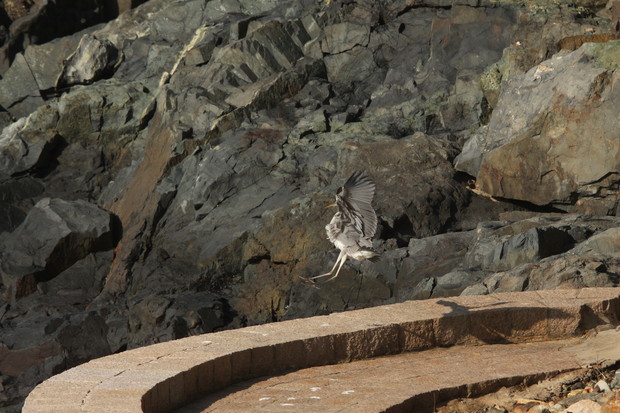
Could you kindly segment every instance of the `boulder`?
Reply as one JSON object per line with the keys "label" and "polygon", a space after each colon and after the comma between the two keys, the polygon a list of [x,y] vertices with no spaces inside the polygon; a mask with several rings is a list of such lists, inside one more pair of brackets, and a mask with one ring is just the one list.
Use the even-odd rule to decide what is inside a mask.
{"label": "boulder", "polygon": [[[67,36],[102,22],[115,18],[121,13],[141,4],[145,0],[86,0],[79,3],[68,1],[35,1],[11,0],[4,2],[4,8],[11,18],[7,32],[6,40],[0,44],[0,74],[5,72],[12,62],[16,54],[23,52],[25,47],[32,45],[42,44],[63,36]],[[50,56],[53,61],[57,56]]]}
{"label": "boulder", "polygon": [[567,251],[573,247],[574,239],[564,230],[554,227],[539,227],[508,237],[490,237],[479,241],[469,249],[465,265],[471,267],[479,265],[481,270],[490,271],[500,271],[513,268],[523,263],[537,261],[546,257]]}
{"label": "boulder", "polygon": [[325,37],[323,41],[321,41],[321,49],[323,53],[330,54],[337,54],[352,49],[356,46],[367,46],[369,41],[370,29],[368,26],[344,22],[325,27],[323,31]]}
{"label": "boulder", "polygon": [[102,315],[94,311],[57,314],[49,307],[44,307],[48,312],[46,316],[37,316],[35,310],[27,311],[21,310],[19,316],[8,314],[3,319],[3,339],[0,345],[0,367],[3,373],[0,377],[4,388],[0,401],[5,411],[19,411],[12,401],[25,397],[40,381],[40,377],[50,376],[62,370],[79,365],[91,359],[110,354],[110,347],[106,338],[108,328]]}
{"label": "boulder", "polygon": [[0,270],[7,300],[13,302],[36,291],[37,283],[50,280],[91,252],[108,250],[114,247],[114,238],[111,214],[85,201],[67,201],[56,199],[44,198],[31,209],[22,224],[2,240],[2,261]]}
{"label": "boulder", "polygon": [[117,48],[108,39],[101,39],[89,34],[85,34],[81,39],[75,52],[64,61],[63,69],[58,79],[56,84],[59,88],[72,86],[78,84],[88,84],[103,78],[110,77],[120,62],[121,57]]}
{"label": "boulder", "polygon": [[[339,164],[344,172],[336,176],[337,181],[345,181],[349,174],[358,169],[365,169],[373,180],[382,183],[378,186],[375,201],[375,207],[387,225],[386,230],[394,231],[397,237],[406,244],[412,236],[423,237],[435,235],[444,231],[451,223],[453,212],[464,208],[470,199],[467,190],[453,180],[454,172],[451,161],[458,152],[457,146],[448,140],[429,136],[422,133],[418,133],[400,139],[384,138],[364,144],[344,142],[339,153]],[[414,175],[404,174],[403,171],[415,171]]]}
{"label": "boulder", "polygon": [[128,344],[129,348],[159,342],[167,341],[178,338],[211,332],[227,324],[231,319],[226,302],[216,295],[211,293],[203,292],[201,293],[187,293],[173,296],[151,295],[136,300],[131,303],[128,315],[128,334],[130,338]]}
{"label": "boulder", "polygon": [[70,36],[62,37],[46,43],[38,45],[31,45],[27,46],[24,52],[24,57],[42,95],[46,97],[50,94],[54,94],[57,84],[58,79],[62,72],[66,59],[73,54],[80,41],[80,37],[76,35]]}
{"label": "boulder", "polygon": [[[457,270],[462,264],[468,248],[474,237],[474,232],[465,232],[444,234],[418,239],[410,239],[407,251],[407,257],[402,259],[393,288],[395,293],[395,297],[400,301],[408,299],[420,299],[438,296],[443,297],[448,296],[450,292],[457,296],[461,291],[455,294],[453,290],[458,290],[461,283],[472,283],[470,275],[464,275]],[[420,288],[419,283],[426,285],[431,285],[430,289]]]}
{"label": "boulder", "polygon": [[58,119],[56,113],[48,107],[43,107],[29,116],[21,119],[4,128],[0,135],[0,179],[6,180],[15,175],[41,171],[46,168],[53,159],[54,153],[60,145],[60,138],[54,127]]}
{"label": "boulder", "polygon": [[22,54],[17,54],[13,62],[0,80],[0,106],[10,114],[15,119],[26,116],[45,103],[40,93],[38,85],[35,78]]}
{"label": "boulder", "polygon": [[[479,273],[481,269],[485,268],[481,282],[472,284],[465,289],[462,294],[484,294],[492,292],[549,289],[565,286],[573,288],[584,287],[615,286],[620,282],[616,274],[619,263],[618,256],[617,234],[620,222],[616,217],[563,216],[551,215],[518,221],[507,225],[496,223],[492,226],[480,227],[481,237],[469,248],[462,268]],[[534,244],[526,243],[515,251],[508,247],[516,241],[528,239],[538,241]],[[503,271],[493,273],[497,268]]]}
{"label": "boulder", "polygon": [[575,252],[582,253],[592,253],[604,255],[614,255],[620,253],[620,228],[616,227],[615,228],[611,228],[597,234],[589,238],[578,246],[575,250]]}
{"label": "boulder", "polygon": [[[620,136],[608,123],[613,117],[617,92],[611,86],[619,75],[614,58],[620,49],[620,42],[613,41],[606,43],[588,43],[572,53],[558,55],[531,69],[523,75],[514,77],[502,91],[488,127],[466,144],[466,154],[456,160],[456,167],[476,176],[479,189],[494,196],[526,201],[539,205],[552,205],[571,211],[601,214],[615,214],[618,201],[616,182],[620,167],[620,148],[617,144]],[[478,158],[481,164],[476,172]]]}
{"label": "boulder", "polygon": [[[615,218],[545,213],[551,209],[489,196],[479,175],[488,154],[510,141],[494,146],[509,113],[504,93],[518,100],[512,80],[522,83],[522,93],[532,93],[525,72],[558,50],[557,40],[589,29],[604,30],[607,22],[595,16],[575,19],[569,6],[548,11],[484,2],[432,0],[411,6],[411,1],[367,2],[151,0],[107,23],[45,44],[30,44],[0,81],[0,123],[7,126],[0,141],[0,243],[4,251],[2,291],[11,302],[0,302],[5,353],[14,361],[23,353],[28,362],[1,375],[3,406],[17,406],[30,385],[74,363],[105,353],[215,330],[421,298],[551,287],[559,285],[614,285]],[[372,244],[382,255],[378,262],[347,261],[338,278],[316,289],[299,279],[328,271],[339,254],[323,232],[334,211],[323,207],[332,202],[337,188],[356,170],[363,170],[378,184],[374,205],[380,222]],[[600,84],[582,80],[557,87],[565,91],[594,84],[590,100],[577,108],[601,106],[608,115],[614,59],[576,59],[563,50],[556,72],[575,70],[559,64],[567,58],[586,74],[601,73]],[[522,104],[513,123],[531,127],[530,111]],[[453,166],[458,153],[470,153],[466,176]],[[610,199],[614,185],[589,197],[597,202]],[[557,73],[540,69],[540,88]],[[89,334],[93,336],[92,350],[79,344]],[[128,2],[112,1],[119,9]]]}

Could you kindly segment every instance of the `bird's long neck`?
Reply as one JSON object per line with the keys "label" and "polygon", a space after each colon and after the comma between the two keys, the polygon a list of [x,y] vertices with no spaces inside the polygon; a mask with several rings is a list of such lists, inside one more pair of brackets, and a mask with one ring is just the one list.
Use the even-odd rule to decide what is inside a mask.
{"label": "bird's long neck", "polygon": [[346,201],[343,199],[339,197],[337,197],[336,202],[339,212],[345,217],[350,220],[351,218],[351,213],[352,209],[350,205],[348,205]]}

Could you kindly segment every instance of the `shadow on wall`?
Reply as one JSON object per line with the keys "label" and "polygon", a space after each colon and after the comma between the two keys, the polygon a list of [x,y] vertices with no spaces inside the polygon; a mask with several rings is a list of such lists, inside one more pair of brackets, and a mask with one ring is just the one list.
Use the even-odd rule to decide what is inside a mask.
{"label": "shadow on wall", "polygon": [[[539,307],[516,307],[496,308],[508,303],[502,301],[489,305],[485,305],[479,310],[474,307],[463,306],[454,301],[438,300],[437,304],[447,306],[450,310],[443,318],[438,320],[440,324],[445,323],[463,332],[464,340],[455,344],[468,344],[472,341],[478,341],[485,344],[507,344],[547,339],[551,337],[559,337],[574,334],[580,334],[603,325],[618,325],[618,311],[609,310],[598,314],[594,309],[587,305],[581,307],[578,315],[569,313],[557,308]],[[441,338],[437,344],[442,347]],[[470,316],[476,314],[475,318]]]}

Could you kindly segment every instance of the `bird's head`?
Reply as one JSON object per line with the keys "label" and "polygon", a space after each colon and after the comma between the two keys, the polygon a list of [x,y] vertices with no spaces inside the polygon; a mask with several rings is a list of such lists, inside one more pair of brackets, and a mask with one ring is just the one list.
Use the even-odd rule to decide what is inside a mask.
{"label": "bird's head", "polygon": [[341,193],[342,195],[343,189],[344,188],[340,187],[337,189],[336,196],[336,202],[326,206],[325,208],[331,208],[329,207],[339,206],[342,202]]}

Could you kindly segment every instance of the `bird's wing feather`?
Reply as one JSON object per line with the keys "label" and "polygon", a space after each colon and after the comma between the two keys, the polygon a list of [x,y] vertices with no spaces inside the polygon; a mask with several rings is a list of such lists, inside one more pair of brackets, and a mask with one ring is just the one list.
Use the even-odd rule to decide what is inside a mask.
{"label": "bird's wing feather", "polygon": [[338,218],[339,214],[336,214],[332,219],[329,224],[325,226],[326,231],[328,238],[332,244],[333,244],[338,236],[341,232],[338,221],[337,216]]}
{"label": "bird's wing feather", "polygon": [[375,183],[358,171],[354,173],[347,181],[343,187],[342,197],[349,203],[355,202],[359,204],[364,203],[370,205],[373,199],[375,191]]}
{"label": "bird's wing feather", "polygon": [[351,209],[351,213],[361,221],[362,227],[360,232],[367,238],[374,236],[377,226],[377,219],[376,214],[371,204],[375,193],[375,183],[358,171],[351,176],[344,185],[341,197]]}

